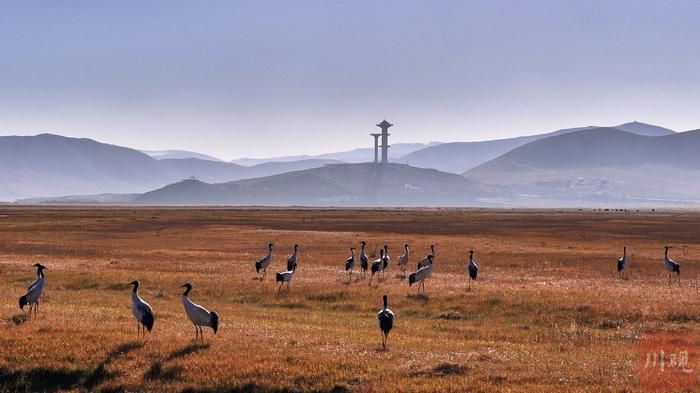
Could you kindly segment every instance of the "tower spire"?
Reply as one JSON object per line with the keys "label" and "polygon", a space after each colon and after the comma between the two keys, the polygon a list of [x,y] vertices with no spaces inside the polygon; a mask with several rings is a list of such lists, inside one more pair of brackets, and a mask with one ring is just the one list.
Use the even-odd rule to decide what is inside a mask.
{"label": "tower spire", "polygon": [[389,137],[388,129],[394,125],[384,119],[381,123],[377,124],[377,127],[381,128],[382,132],[381,131],[382,143],[382,156],[381,163],[388,163],[388,149],[390,146],[388,143],[388,135]]}

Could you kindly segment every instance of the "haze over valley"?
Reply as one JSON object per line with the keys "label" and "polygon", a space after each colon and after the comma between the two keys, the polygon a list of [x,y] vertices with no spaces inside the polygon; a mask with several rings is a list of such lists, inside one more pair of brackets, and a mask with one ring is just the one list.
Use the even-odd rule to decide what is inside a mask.
{"label": "haze over valley", "polygon": [[5,169],[0,175],[0,198],[8,202],[37,203],[209,205],[405,206],[480,206],[505,207],[572,206],[694,206],[699,203],[700,163],[695,156],[700,146],[700,131],[675,132],[669,129],[635,121],[611,127],[584,126],[539,134],[491,141],[392,145],[388,150],[388,164],[373,163],[374,151],[370,148],[309,156],[305,155],[258,159],[238,159],[231,162],[196,152],[183,150],[141,151],[88,139],[70,138],[51,134],[0,137],[0,163]]}

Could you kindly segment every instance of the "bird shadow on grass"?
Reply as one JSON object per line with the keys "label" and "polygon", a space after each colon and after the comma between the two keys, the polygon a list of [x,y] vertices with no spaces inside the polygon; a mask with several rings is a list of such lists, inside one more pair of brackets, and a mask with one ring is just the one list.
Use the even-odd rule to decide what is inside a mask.
{"label": "bird shadow on grass", "polygon": [[169,361],[184,357],[202,350],[208,349],[211,345],[208,343],[193,343],[187,345],[184,347],[176,350],[169,354],[165,361]]}
{"label": "bird shadow on grass", "polygon": [[86,374],[83,383],[84,388],[91,390],[96,386],[105,381],[115,378],[119,373],[107,371],[107,366],[114,361],[132,351],[143,347],[144,343],[132,341],[121,344],[111,351],[108,354],[103,361],[99,362],[93,370]]}
{"label": "bird shadow on grass", "polygon": [[180,375],[184,369],[180,366],[169,366],[165,363],[178,359],[179,359],[206,349],[210,347],[210,343],[193,343],[185,346],[170,353],[163,361],[154,361],[143,376],[143,380],[154,381],[172,381],[180,378]]}
{"label": "bird shadow on grass", "polygon": [[23,371],[11,371],[3,366],[0,370],[0,391],[32,391],[53,392],[73,389],[77,386],[84,376],[83,370],[71,370],[63,368],[47,368],[41,367]]}
{"label": "bird shadow on grass", "polygon": [[427,302],[431,299],[425,294],[409,294],[406,296],[410,299],[419,301],[423,302]]}
{"label": "bird shadow on grass", "polygon": [[163,366],[162,362],[156,360],[151,366],[144,375],[142,379],[153,381],[155,380],[160,381],[171,381],[175,380],[179,378],[183,368],[179,366]]}
{"label": "bird shadow on grass", "polygon": [[8,322],[9,322],[16,326],[19,326],[23,324],[29,320],[29,315],[27,314],[16,314],[9,318],[8,317]]}
{"label": "bird shadow on grass", "polygon": [[80,369],[36,367],[32,369],[20,371],[13,371],[0,366],[0,391],[30,391],[53,392],[78,389],[92,391],[96,386],[105,381],[113,378],[118,374],[107,371],[107,366],[119,357],[142,346],[142,343],[126,343],[117,347],[108,354],[106,358],[102,361],[92,370]]}

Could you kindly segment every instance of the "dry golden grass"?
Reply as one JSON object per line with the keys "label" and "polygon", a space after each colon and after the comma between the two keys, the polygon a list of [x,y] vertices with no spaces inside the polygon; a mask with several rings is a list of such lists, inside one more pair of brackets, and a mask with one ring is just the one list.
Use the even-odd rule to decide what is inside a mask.
{"label": "dry golden grass", "polygon": [[[700,254],[700,214],[695,212],[619,213],[568,211],[415,210],[155,209],[0,207],[0,391],[257,391],[261,392],[426,391],[633,391],[638,385],[637,342],[644,332],[689,330],[697,333],[700,317],[698,261]],[[375,257],[383,243],[389,245],[394,263],[405,241],[411,245],[414,263],[436,243],[436,265],[425,296],[416,296],[393,264],[389,279],[369,288],[366,279],[348,284],[342,268],[349,246],[365,239],[369,244],[368,253]],[[219,313],[221,320],[219,335],[206,330],[204,343],[194,343],[194,329],[183,314],[179,286],[188,281],[194,283],[191,299]],[[26,320],[16,302],[34,276],[33,262],[47,264],[47,286],[39,318]],[[136,279],[142,282],[141,296],[156,310],[155,328],[144,340],[136,340],[136,324],[131,314],[128,282]],[[288,294],[275,296],[274,272],[282,269],[293,243],[301,244],[299,267]],[[384,292],[398,318],[389,338],[389,351],[382,351],[376,317]],[[663,244],[675,244],[671,257],[682,263],[682,284],[669,286],[662,265]],[[264,255],[268,241],[277,244],[274,264],[264,284],[254,279],[253,262]],[[474,290],[466,291],[466,251],[474,248],[481,276]],[[614,266],[624,244],[631,258],[627,279],[617,279]]]}

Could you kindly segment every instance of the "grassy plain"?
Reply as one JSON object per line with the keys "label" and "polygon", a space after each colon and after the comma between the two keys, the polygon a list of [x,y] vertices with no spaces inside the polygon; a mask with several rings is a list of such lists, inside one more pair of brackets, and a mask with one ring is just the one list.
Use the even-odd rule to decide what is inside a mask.
{"label": "grassy plain", "polygon": [[[348,209],[211,209],[0,207],[0,217],[0,391],[104,391],[271,392],[538,391],[638,391],[638,341],[645,332],[700,331],[700,212],[629,212],[423,209],[354,210]],[[366,239],[371,258],[377,258],[379,247],[388,243],[394,263],[404,242],[410,243],[414,264],[435,243],[437,256],[433,277],[426,283],[426,295],[416,295],[392,264],[389,278],[369,287],[368,278],[350,282],[342,269],[350,245],[356,245]],[[263,282],[255,280],[254,261],[265,255],[267,242],[277,244],[271,273],[282,270],[294,242],[300,245],[299,267],[288,294],[275,295],[274,273]],[[194,285],[191,299],[219,313],[222,325],[216,337],[206,329],[204,343],[194,342],[194,329],[183,314],[179,286],[188,281]],[[47,287],[38,319],[29,319],[17,308],[17,300],[36,275],[31,265],[38,261],[47,266]],[[141,280],[141,296],[153,306],[156,316],[154,331],[144,339],[136,339],[136,325],[130,310],[130,280]],[[385,292],[397,317],[387,351],[382,350],[376,315]],[[669,286],[662,262],[664,244],[672,243],[671,257],[682,264],[682,283]],[[465,265],[468,249],[474,249],[480,268],[479,283],[468,292]],[[617,278],[614,266],[624,244],[629,248],[630,262],[626,279]]]}

